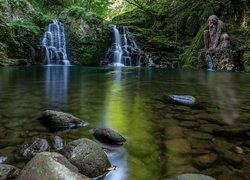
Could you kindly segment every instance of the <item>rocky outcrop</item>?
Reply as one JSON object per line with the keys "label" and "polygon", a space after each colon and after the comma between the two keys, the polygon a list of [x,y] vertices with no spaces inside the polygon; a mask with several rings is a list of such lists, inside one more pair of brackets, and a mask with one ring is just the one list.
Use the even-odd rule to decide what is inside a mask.
{"label": "rocky outcrop", "polygon": [[47,127],[52,131],[56,131],[69,129],[78,128],[83,126],[87,124],[82,120],[70,114],[62,112],[50,110],[47,110],[43,112],[42,116],[38,118],[38,119],[43,125]]}
{"label": "rocky outcrop", "polygon": [[79,173],[77,168],[70,163],[66,158],[61,155],[57,153],[49,152],[44,152],[38,154],[28,162],[28,164],[22,169],[21,174],[17,179],[18,180],[33,180],[37,179],[42,180],[51,180],[72,179],[76,180],[89,179],[89,178]]}
{"label": "rocky outcrop", "polygon": [[114,144],[122,144],[127,141],[126,140],[126,139],[118,133],[111,129],[107,128],[94,128],[94,132],[93,134],[97,140],[100,140],[98,141]]}
{"label": "rocky outcrop", "polygon": [[77,140],[73,141],[66,145],[64,147],[60,152],[74,165],[78,168],[81,173],[87,176],[92,178],[95,177],[100,176],[107,172],[111,165],[105,153],[95,142],[85,138],[84,138]]}
{"label": "rocky outcrop", "polygon": [[81,7],[74,6],[64,10],[60,15],[59,20],[64,23],[66,35],[68,52],[69,52],[69,55],[74,62],[72,63],[83,65],[99,65],[101,60],[103,60],[106,52],[111,41],[111,33],[106,25],[104,25],[103,21],[100,17],[93,13],[89,12],[85,9]]}
{"label": "rocky outcrop", "polygon": [[[242,52],[233,50],[231,49],[224,49],[220,50],[217,50],[210,53],[213,61],[213,67],[214,70],[231,71],[240,71],[244,70],[244,63],[242,59]],[[198,63],[197,65],[198,69],[207,69],[208,59],[206,52],[203,50],[202,49],[199,53],[198,59]]]}

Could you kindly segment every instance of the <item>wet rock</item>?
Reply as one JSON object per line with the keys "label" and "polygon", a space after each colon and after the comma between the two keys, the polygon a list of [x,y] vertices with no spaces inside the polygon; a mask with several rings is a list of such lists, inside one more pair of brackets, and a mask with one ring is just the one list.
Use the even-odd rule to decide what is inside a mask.
{"label": "wet rock", "polygon": [[204,124],[200,126],[199,130],[207,133],[212,133],[214,129],[218,128],[221,126],[214,124]]}
{"label": "wet rock", "polygon": [[201,125],[197,122],[193,121],[182,121],[184,122],[180,122],[179,125],[184,127],[191,128],[197,128]]}
{"label": "wet rock", "polygon": [[42,124],[50,129],[50,130],[55,131],[70,129],[82,127],[82,126],[86,125],[86,123],[80,119],[70,114],[62,112],[50,110],[47,110],[43,112],[42,116],[37,119],[42,123]]}
{"label": "wet rock", "polygon": [[102,142],[104,142],[114,144],[123,144],[126,140],[125,138],[118,133],[113,130],[112,130],[108,128],[96,128],[92,131],[94,131],[93,135],[94,135],[96,139]]}
{"label": "wet rock", "polygon": [[61,137],[57,136],[54,136],[52,137],[51,138],[52,147],[56,150],[59,150],[63,148],[63,141]]}
{"label": "wet rock", "polygon": [[197,139],[210,140],[214,137],[213,136],[207,133],[199,132],[195,131],[197,132],[193,132],[190,136]]}
{"label": "wet rock", "polygon": [[213,137],[212,142],[214,146],[216,151],[220,153],[220,152],[224,152],[223,151],[232,149],[235,145],[224,140],[214,138]]}
{"label": "wet rock", "polygon": [[165,131],[165,137],[166,139],[181,138],[183,135],[183,131],[181,127],[172,125],[173,126],[168,126],[164,128],[166,128]]}
{"label": "wet rock", "polygon": [[0,179],[2,180],[15,179],[20,173],[20,169],[17,168],[13,166],[5,164],[0,164]]}
{"label": "wet rock", "polygon": [[3,164],[8,158],[9,157],[1,156],[0,157],[0,164]]}
{"label": "wet rock", "polygon": [[211,142],[206,140],[202,140],[192,139],[190,140],[192,149],[201,149],[212,150],[213,148],[213,146]]}
{"label": "wet rock", "polygon": [[194,179],[199,180],[215,180],[215,179],[209,176],[201,174],[183,174],[178,176],[177,176],[172,179],[175,180],[196,180]]}
{"label": "wet rock", "polygon": [[233,149],[234,152],[238,154],[244,154],[244,150],[240,147],[238,146],[234,146]]}
{"label": "wet rock", "polygon": [[211,153],[209,154],[200,155],[200,156],[194,158],[193,162],[196,167],[200,169],[205,169],[210,167],[214,165],[218,160],[218,155],[214,153]]}
{"label": "wet rock", "polygon": [[98,144],[91,140],[84,138],[83,138],[71,142],[63,147],[60,151],[70,162],[78,168],[81,173],[89,177],[96,177],[102,175],[107,172],[111,165],[105,153],[98,145]]}
{"label": "wet rock", "polygon": [[221,128],[214,129],[214,131],[213,132],[219,135],[226,136],[234,137],[239,136],[245,136],[247,133],[248,131],[249,133],[250,129],[249,127],[219,127]]}
{"label": "wet rock", "polygon": [[169,165],[176,167],[176,166],[180,166],[187,165],[192,163],[192,159],[191,156],[185,156],[184,158],[179,156],[180,155],[176,155],[170,154],[171,155],[167,155],[167,161]]}
{"label": "wet rock", "polygon": [[207,154],[211,153],[211,150],[203,149],[192,149],[191,151],[191,155],[196,155],[194,156]]}
{"label": "wet rock", "polygon": [[234,166],[238,166],[242,165],[243,161],[243,157],[232,152],[228,151],[224,151],[222,157],[222,158],[230,164]]}
{"label": "wet rock", "polygon": [[227,125],[227,123],[223,121],[221,115],[219,114],[213,114],[203,113],[205,114],[200,114],[196,115],[193,117],[194,119],[205,120],[211,123],[221,125]]}
{"label": "wet rock", "polygon": [[[172,103],[180,104],[185,105],[192,105],[194,104],[196,100],[193,96],[183,95],[169,95],[170,101],[172,101]],[[166,100],[166,97],[165,98]]]}
{"label": "wet rock", "polygon": [[187,121],[194,121],[195,119],[196,118],[192,115],[174,115],[173,117],[178,120]]}
{"label": "wet rock", "polygon": [[85,179],[89,179],[88,177],[84,176],[78,172],[78,169],[68,161],[65,157],[60,154],[53,152],[44,152],[38,154],[30,160],[26,166],[25,166],[21,172],[21,175],[16,179],[19,180],[48,180],[52,180],[71,179],[78,180]]}
{"label": "wet rock", "polygon": [[36,155],[38,153],[47,151],[49,148],[49,146],[47,140],[45,139],[35,138],[37,139],[34,139],[31,143],[24,145],[20,153],[21,153],[22,156],[28,157],[32,157]]}
{"label": "wet rock", "polygon": [[167,150],[169,153],[178,154],[189,154],[191,150],[190,142],[188,140],[184,139],[171,139],[173,140],[169,140],[165,141],[165,145]]}

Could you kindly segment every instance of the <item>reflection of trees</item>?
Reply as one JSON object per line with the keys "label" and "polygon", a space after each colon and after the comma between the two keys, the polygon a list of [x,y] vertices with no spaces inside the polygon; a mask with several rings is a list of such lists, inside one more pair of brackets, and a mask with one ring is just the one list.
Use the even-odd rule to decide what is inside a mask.
{"label": "reflection of trees", "polygon": [[207,73],[208,79],[207,81],[210,94],[210,96],[215,104],[218,106],[221,114],[222,119],[225,123],[229,124],[233,124],[237,118],[238,118],[239,114],[238,100],[235,94],[235,87],[233,75],[232,73],[224,72],[215,72],[211,73]]}
{"label": "reflection of trees", "polygon": [[[155,141],[155,138],[152,133],[152,127],[151,123],[149,119],[150,109],[146,103],[146,98],[147,96],[144,90],[143,84],[141,78],[144,77],[137,73],[141,73],[139,69],[135,69],[129,72],[128,70],[124,71],[123,73],[121,69],[114,72],[114,80],[111,82],[109,82],[109,90],[107,91],[106,98],[105,125],[128,137],[128,141],[125,145],[127,149],[128,154],[128,158],[123,160],[127,162],[127,166],[128,175],[127,179],[154,179],[158,174],[158,153]],[[140,78],[138,81],[138,77]]]}

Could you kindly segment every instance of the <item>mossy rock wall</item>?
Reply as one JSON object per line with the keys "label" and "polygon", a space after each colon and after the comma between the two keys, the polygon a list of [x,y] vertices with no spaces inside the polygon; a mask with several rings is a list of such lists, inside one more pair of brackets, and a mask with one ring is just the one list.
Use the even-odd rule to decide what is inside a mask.
{"label": "mossy rock wall", "polygon": [[76,64],[85,65],[99,65],[100,61],[104,59],[105,54],[109,46],[111,40],[111,36],[110,31],[101,18],[92,13],[87,11],[83,8],[75,6],[73,6],[61,13],[60,20],[64,23],[65,27],[67,42],[67,47],[69,54],[70,59]]}

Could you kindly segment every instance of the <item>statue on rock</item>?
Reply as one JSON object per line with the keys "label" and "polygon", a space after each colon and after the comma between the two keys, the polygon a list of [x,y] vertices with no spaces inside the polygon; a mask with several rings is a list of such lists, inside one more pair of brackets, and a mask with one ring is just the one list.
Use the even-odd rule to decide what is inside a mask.
{"label": "statue on rock", "polygon": [[219,20],[217,16],[213,15],[209,17],[208,22],[209,26],[209,30],[205,30],[204,33],[204,39],[205,49],[212,50],[218,50],[222,48],[232,48],[231,41],[231,40],[227,32],[226,26],[225,25],[223,21]]}
{"label": "statue on rock", "polygon": [[212,59],[213,66],[215,70],[229,70],[227,71],[236,70],[243,70],[243,67],[242,54],[238,52],[233,50],[235,46],[228,33],[224,22],[220,20],[219,19],[216,15],[211,15],[208,19],[209,30],[205,30],[204,33],[204,41],[205,49],[203,49],[199,52],[198,67],[199,69],[203,69],[208,67],[208,60],[210,64]]}

